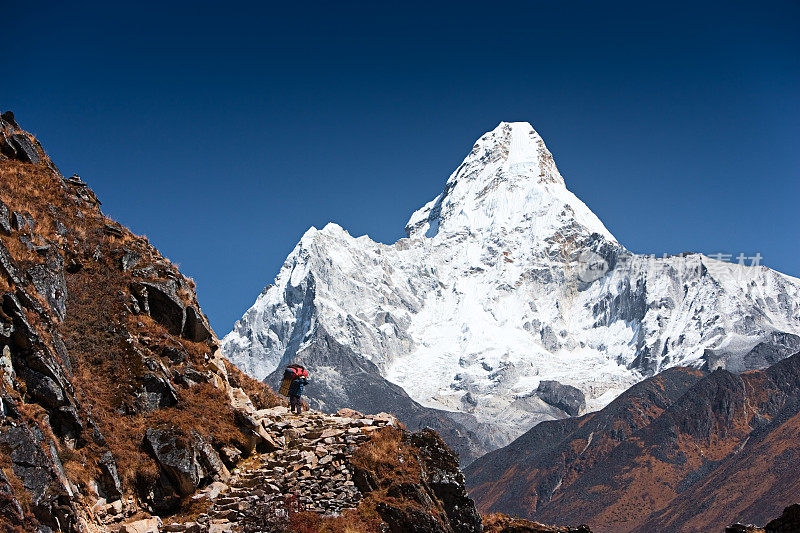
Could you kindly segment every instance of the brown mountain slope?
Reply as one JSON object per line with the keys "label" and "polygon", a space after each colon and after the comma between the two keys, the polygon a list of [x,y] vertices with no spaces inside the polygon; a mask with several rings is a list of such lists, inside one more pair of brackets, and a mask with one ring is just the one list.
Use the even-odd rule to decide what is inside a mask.
{"label": "brown mountain slope", "polygon": [[661,415],[666,408],[703,376],[699,371],[680,368],[673,368],[633,386],[603,410],[579,417],[540,423],[507,447],[490,453],[471,464],[465,471],[470,492],[482,512],[503,512],[523,516],[534,516],[538,510],[549,503],[554,494],[565,489],[596,465],[602,465],[608,455],[623,441]]}
{"label": "brown mountain slope", "polygon": [[[475,462],[466,471],[472,495],[482,510],[500,510],[545,521],[587,522],[595,531],[715,531],[734,521],[762,523],[800,497],[800,483],[789,465],[800,449],[797,439],[787,438],[795,428],[800,390],[800,353],[765,370],[737,375],[719,370],[689,385],[646,424],[622,437],[609,452],[588,462],[583,457],[583,448],[575,430],[569,430],[569,437],[549,444],[545,460],[527,448],[538,459],[526,461],[526,437],[538,427],[505,448]],[[631,389],[605,409],[571,423],[581,427],[598,418],[639,411],[637,387],[660,389],[664,372]],[[613,423],[604,425],[592,438],[613,439],[607,434],[618,435]],[[556,487],[550,498],[538,498],[542,487]],[[554,467],[542,468],[550,461],[565,461],[554,468],[559,474],[553,478]],[[492,482],[492,468],[501,473]]]}

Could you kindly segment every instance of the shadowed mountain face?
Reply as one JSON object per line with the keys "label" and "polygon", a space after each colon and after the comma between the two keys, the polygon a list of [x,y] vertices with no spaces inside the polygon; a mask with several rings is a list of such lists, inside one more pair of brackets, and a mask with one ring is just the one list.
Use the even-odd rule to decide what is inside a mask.
{"label": "shadowed mountain face", "polygon": [[586,523],[600,531],[714,531],[731,522],[764,523],[776,515],[800,493],[795,464],[800,460],[800,442],[797,437],[800,426],[800,353],[762,370],[736,375],[721,369],[704,376],[697,371],[674,367],[633,387],[602,410],[579,418],[542,423],[509,445],[474,462],[465,470],[471,494],[483,512],[500,511],[541,520]]}

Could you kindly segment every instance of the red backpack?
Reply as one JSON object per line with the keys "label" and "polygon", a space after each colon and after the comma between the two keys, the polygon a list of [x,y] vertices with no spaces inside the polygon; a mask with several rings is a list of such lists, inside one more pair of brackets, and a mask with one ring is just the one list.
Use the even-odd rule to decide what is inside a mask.
{"label": "red backpack", "polygon": [[299,378],[304,378],[308,377],[308,372],[302,365],[292,364],[287,367],[284,374],[284,379],[293,380]]}

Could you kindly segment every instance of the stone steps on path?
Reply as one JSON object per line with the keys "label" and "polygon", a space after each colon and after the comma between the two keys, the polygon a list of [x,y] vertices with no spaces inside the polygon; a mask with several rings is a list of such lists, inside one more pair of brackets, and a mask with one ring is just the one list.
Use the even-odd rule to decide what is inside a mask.
{"label": "stone steps on path", "polygon": [[[368,440],[371,432],[382,427],[396,424],[396,418],[385,413],[364,416],[353,412],[350,417],[331,415],[313,411],[298,415],[290,415],[285,407],[256,411],[256,419],[280,447],[270,452],[250,457],[234,469],[224,489],[210,491],[207,498],[211,504],[207,512],[199,516],[195,522],[180,523],[168,523],[163,530],[177,533],[186,532],[208,532],[219,533],[241,531],[248,519],[270,513],[277,519],[288,516],[289,512],[304,510],[335,516],[343,511],[357,506],[362,496],[353,481],[349,459],[360,444]],[[202,492],[194,497],[204,497]]]}

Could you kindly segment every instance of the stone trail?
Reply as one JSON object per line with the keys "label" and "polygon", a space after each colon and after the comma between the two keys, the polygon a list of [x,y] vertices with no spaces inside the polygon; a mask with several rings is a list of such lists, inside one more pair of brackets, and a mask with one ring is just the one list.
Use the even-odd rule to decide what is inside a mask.
{"label": "stone trail", "polygon": [[[370,432],[396,423],[396,417],[385,413],[365,416],[350,410],[342,410],[334,416],[311,410],[300,415],[291,415],[285,406],[257,411],[254,417],[275,447],[271,452],[253,455],[234,468],[227,482],[215,482],[193,497],[197,500],[206,499],[210,504],[208,511],[198,516],[194,521],[179,523],[166,518],[157,531],[172,532],[207,532],[220,533],[246,530],[248,520],[268,516],[277,521],[287,517],[290,511],[312,511],[332,517],[349,508],[356,508],[362,496],[353,479],[353,473],[349,460],[359,445],[368,440]],[[121,531],[139,531],[127,523]]]}

